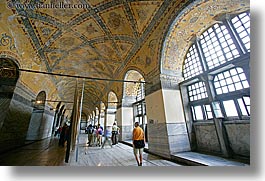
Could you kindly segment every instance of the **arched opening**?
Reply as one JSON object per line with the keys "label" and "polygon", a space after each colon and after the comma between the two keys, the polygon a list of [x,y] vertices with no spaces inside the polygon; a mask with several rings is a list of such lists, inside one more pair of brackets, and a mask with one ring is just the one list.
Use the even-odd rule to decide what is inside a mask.
{"label": "arched opening", "polygon": [[[143,83],[135,82],[125,82],[124,85],[122,104],[122,106],[124,110],[124,115],[126,115],[122,117],[122,127],[126,126],[127,133],[128,134],[124,135],[125,139],[131,138],[131,132],[127,132],[130,130],[131,131],[135,122],[139,122],[140,126],[144,130],[146,138],[146,141],[148,141],[147,130],[146,106],[145,101],[145,88]],[[144,81],[144,79],[142,75],[137,71],[133,70],[129,70],[126,74],[125,77],[125,81]]]}
{"label": "arched opening", "polygon": [[94,119],[94,123],[97,127],[99,123],[99,109],[100,108],[96,107]]}
{"label": "arched opening", "polygon": [[56,121],[58,117],[59,111],[60,105],[61,107],[61,102],[59,102],[56,107],[54,116],[53,120],[52,133],[53,134],[54,134],[56,130],[58,134],[58,131],[59,127],[56,127]]}
{"label": "arched opening", "polygon": [[[180,90],[181,94],[169,95],[171,102],[175,100],[181,100],[182,110],[179,114],[184,114],[188,134],[192,151],[207,152],[228,157],[232,156],[249,156],[249,129],[250,89],[249,65],[250,57],[250,22],[249,5],[231,4],[229,0],[222,3],[209,1],[202,3],[198,1],[185,9],[180,13],[171,26],[164,42],[161,60],[161,73],[176,80],[177,87],[175,90]],[[212,5],[221,7],[213,14],[207,11],[204,12],[200,11]],[[204,16],[198,16],[203,12]],[[175,128],[174,132],[179,132]]]}
{"label": "arched opening", "polygon": [[102,101],[100,104],[100,108],[99,112],[100,110],[99,115],[99,123],[103,128],[105,124],[105,115],[106,107],[104,103]]}
{"label": "arched opening", "polygon": [[0,110],[1,108],[0,117],[0,130],[4,124],[5,119],[8,111],[9,109],[10,103],[13,96],[17,81],[19,77],[19,73],[17,64],[12,60],[10,59],[4,58],[0,58]]}
{"label": "arched opening", "polygon": [[[192,123],[194,138],[197,151],[212,152],[219,154],[221,153],[227,156],[244,156],[249,157],[250,151],[249,145],[250,137],[249,133],[250,117],[250,70],[249,66],[250,60],[250,13],[249,11],[238,14],[228,15],[225,19],[219,20],[223,23],[216,23],[211,26],[201,34],[198,40],[194,41],[188,50],[183,63],[183,73],[184,81],[180,84],[182,88],[185,106],[191,110],[186,116],[188,120]],[[211,137],[205,137],[206,132]]]}
{"label": "arched opening", "polygon": [[44,133],[46,129],[46,125],[44,117],[45,106],[46,100],[46,95],[45,91],[42,91],[37,95],[35,100],[33,100],[33,110],[31,116],[30,123],[28,129],[27,136],[26,140],[38,140],[42,139],[47,136]]}
{"label": "arched opening", "polygon": [[86,113],[82,112],[81,115],[80,128],[80,132],[85,132],[86,128],[88,125],[88,118]]}
{"label": "arched opening", "polygon": [[115,121],[116,121],[116,115],[118,100],[116,95],[112,90],[110,93],[109,91],[108,98],[108,103],[107,110],[106,125],[108,126],[112,126]]}
{"label": "arched opening", "polygon": [[41,91],[37,96],[35,102],[34,100],[33,106],[35,110],[44,110],[46,101],[46,95],[45,91]]}

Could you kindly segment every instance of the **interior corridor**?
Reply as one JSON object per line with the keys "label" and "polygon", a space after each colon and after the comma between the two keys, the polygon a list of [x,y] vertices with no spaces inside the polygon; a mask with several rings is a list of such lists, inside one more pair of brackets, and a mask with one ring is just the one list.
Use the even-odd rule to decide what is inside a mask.
{"label": "interior corridor", "polygon": [[[133,148],[125,144],[120,143],[112,147],[106,143],[103,149],[100,147],[94,146],[88,147],[87,142],[87,134],[79,134],[79,143],[74,151],[70,153],[69,163],[65,163],[65,158],[66,146],[63,148],[58,146],[58,141],[59,141],[57,137],[49,138],[33,143],[31,143],[13,150],[7,153],[0,155],[0,165],[7,166],[137,166],[133,153]],[[170,161],[165,160],[161,158],[144,152],[143,157],[143,166],[180,166],[180,165]]]}
{"label": "interior corridor", "polygon": [[[250,26],[251,17],[249,0],[209,0],[205,1],[197,0],[147,0],[82,0],[41,0],[36,1],[24,0],[0,1],[0,165],[81,166],[136,166],[132,145],[132,139],[146,142],[143,166],[176,166],[180,165],[199,166],[248,166],[251,162],[251,125],[253,121],[251,117],[251,98],[250,94],[251,84],[250,69],[251,65]],[[95,137],[110,135],[114,137],[113,142],[120,141],[118,145],[103,148],[87,146],[87,131]],[[58,143],[57,132],[68,141],[67,148]],[[140,137],[131,134],[137,129],[141,133]]]}
{"label": "interior corridor", "polygon": [[[78,137],[76,146],[70,153],[68,163],[65,162],[66,147],[59,147],[58,144],[59,139],[56,137],[49,138],[39,141],[33,143],[29,143],[24,146],[0,155],[0,165],[5,166],[137,166],[134,156],[131,141],[121,142],[119,144],[111,146],[106,142],[104,148],[97,146],[88,146],[87,141],[87,134],[81,133]],[[173,155],[171,160],[162,158],[162,157],[154,155],[149,152],[146,146],[143,155],[143,166],[250,166],[247,164],[218,157],[192,152],[186,152]]]}

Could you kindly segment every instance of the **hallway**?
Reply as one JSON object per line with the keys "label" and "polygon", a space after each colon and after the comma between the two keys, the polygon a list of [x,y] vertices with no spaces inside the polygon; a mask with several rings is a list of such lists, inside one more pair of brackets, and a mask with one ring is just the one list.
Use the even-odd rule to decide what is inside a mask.
{"label": "hallway", "polygon": [[[50,138],[27,145],[16,149],[10,152],[0,155],[0,165],[13,166],[137,166],[133,153],[132,147],[126,145],[121,143],[115,145],[111,148],[106,142],[104,149],[94,146],[89,148],[87,144],[87,134],[79,134],[79,143],[77,149],[70,154],[69,164],[64,162],[65,154],[65,148],[58,147],[58,138]],[[143,166],[181,166],[175,163],[165,160],[147,153],[143,153]]]}
{"label": "hallway", "polygon": [[[250,30],[250,0],[224,0],[220,1],[182,0],[177,1],[167,0],[162,1],[130,0],[114,1],[116,0],[84,1],[77,0],[61,1],[48,0],[36,1],[23,0],[0,1],[0,147],[0,165],[119,166],[134,166],[136,162],[133,154],[131,142],[134,126],[136,122],[143,130],[145,139],[148,143],[145,149],[145,166],[157,165],[164,166],[175,165],[166,159],[186,165],[221,166],[234,166],[250,164],[251,126],[251,106],[250,89],[251,85],[250,70],[251,61]],[[93,125],[93,133],[100,134],[104,131],[118,135],[120,143],[112,148],[87,147],[86,135],[77,136],[80,130],[85,131],[89,125]],[[58,139],[52,139],[56,131],[66,135],[71,132],[71,145],[70,160],[65,163],[65,148],[58,147]],[[69,7],[61,9],[62,5]]]}
{"label": "hallway", "polygon": [[[106,143],[103,149],[100,147],[87,145],[87,134],[81,133],[79,136],[79,143],[77,147],[71,151],[68,163],[65,163],[65,157],[66,147],[63,148],[58,146],[58,138],[50,138],[28,144],[13,150],[7,153],[0,155],[0,165],[3,166],[137,166],[133,153],[131,141],[120,143],[111,147],[106,141]],[[172,155],[172,161],[166,160],[158,156],[151,154],[146,147],[143,156],[143,166],[214,166],[250,166],[246,164],[230,160],[219,157],[191,152],[185,152]]]}

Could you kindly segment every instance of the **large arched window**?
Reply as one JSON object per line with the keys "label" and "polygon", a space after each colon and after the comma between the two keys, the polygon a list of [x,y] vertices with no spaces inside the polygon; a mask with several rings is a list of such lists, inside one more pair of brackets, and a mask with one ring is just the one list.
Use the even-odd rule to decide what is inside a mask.
{"label": "large arched window", "polygon": [[238,15],[230,16],[226,16],[225,20],[219,22],[213,25],[203,32],[200,36],[190,47],[185,57],[183,68],[183,73],[184,81],[180,84],[186,88],[188,99],[188,105],[191,110],[193,120],[196,121],[211,119],[215,117],[217,118],[234,119],[249,119],[250,113],[250,75],[249,71],[250,51],[250,12],[245,12]]}

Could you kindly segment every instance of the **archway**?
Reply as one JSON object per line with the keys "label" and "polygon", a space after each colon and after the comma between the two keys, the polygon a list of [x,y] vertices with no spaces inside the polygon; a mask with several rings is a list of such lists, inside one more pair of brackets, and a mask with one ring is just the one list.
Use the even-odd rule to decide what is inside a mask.
{"label": "archway", "polygon": [[40,91],[35,100],[34,99],[32,103],[33,105],[33,109],[31,117],[30,122],[28,129],[27,136],[26,140],[38,140],[43,139],[44,136],[43,133],[45,125],[45,123],[43,120],[43,116],[45,108],[46,100],[46,95],[45,91]]}
{"label": "archway", "polygon": [[[118,124],[122,125],[121,134],[121,139],[124,140],[130,140],[134,122],[139,122],[141,127],[142,127],[146,134],[146,138],[148,141],[147,136],[147,124],[145,104],[145,88],[143,83],[135,82],[125,82],[124,84],[123,93],[123,97],[121,107],[118,113],[120,116],[117,115],[117,120]],[[130,70],[126,73],[125,77],[125,81],[144,81],[143,77],[138,71],[134,70]],[[118,122],[121,121],[120,123]]]}
{"label": "archway", "polygon": [[[224,113],[225,104],[238,104],[239,101],[243,106],[244,99],[249,100],[248,87],[241,92],[241,96],[235,93],[223,95],[218,96],[218,91],[221,92],[223,88],[227,92],[233,85],[231,77],[236,75],[237,73],[244,77],[242,69],[235,69],[233,68],[239,66],[248,72],[248,56],[242,58],[241,54],[248,53],[249,50],[240,43],[244,41],[249,43],[248,38],[249,33],[243,29],[249,26],[240,26],[240,23],[249,23],[248,13],[240,16],[245,19],[241,22],[240,18],[233,19],[238,14],[249,10],[249,2],[241,3],[231,3],[231,1],[225,0],[221,2],[211,0],[209,1],[196,1],[183,10],[173,22],[166,37],[165,38],[161,55],[161,72],[165,82],[164,85],[177,85],[166,87],[167,91],[162,90],[166,122],[170,119],[172,127],[176,125],[174,129],[167,127],[173,133],[169,133],[175,143],[169,143],[169,152],[176,152],[188,150],[188,142],[183,140],[179,135],[183,137],[187,131],[189,138],[192,151],[207,151],[213,154],[223,154],[223,156],[229,156],[229,147],[234,145],[234,150],[238,150],[243,147],[245,151],[249,145],[242,142],[248,142],[248,139],[243,140],[238,136],[245,132],[244,136],[248,137],[248,128],[249,124],[246,120],[238,126],[234,123],[235,130],[231,133],[224,131],[231,129],[230,125],[221,120],[227,116],[219,117],[220,113]],[[237,83],[243,83],[248,84],[245,77],[242,81],[239,77]],[[237,28],[240,27],[240,31],[244,33],[244,36],[238,35]],[[238,140],[241,139],[239,147],[238,143],[232,144],[233,140]],[[219,90],[215,91],[215,85],[220,84]],[[240,110],[240,106],[233,106],[234,110]],[[213,12],[210,7],[218,7]],[[248,93],[244,97],[242,93],[244,91]],[[236,73],[230,76],[230,71]],[[216,112],[219,112],[219,116],[215,116]],[[222,76],[226,78],[221,79],[217,79]],[[237,111],[233,111],[233,116],[235,115]],[[175,110],[178,114],[172,114]],[[233,22],[237,22],[235,27]],[[240,40],[242,36],[245,40]],[[181,125],[184,129],[179,129]],[[178,142],[183,144],[178,146]],[[209,136],[205,137],[206,133]],[[226,108],[230,111],[233,110]],[[230,139],[227,138],[227,134]]]}
{"label": "archway", "polygon": [[8,111],[9,109],[10,103],[13,96],[17,81],[19,77],[18,65],[13,61],[13,60],[5,58],[0,58],[0,110],[1,108],[0,117],[0,130],[4,124],[5,119]]}

